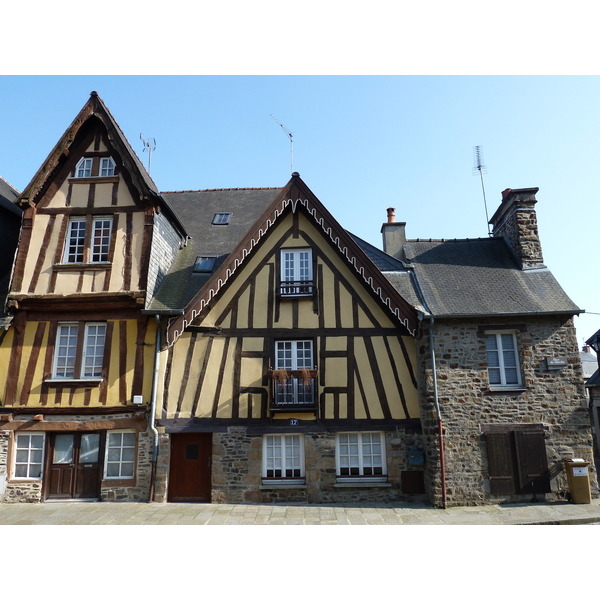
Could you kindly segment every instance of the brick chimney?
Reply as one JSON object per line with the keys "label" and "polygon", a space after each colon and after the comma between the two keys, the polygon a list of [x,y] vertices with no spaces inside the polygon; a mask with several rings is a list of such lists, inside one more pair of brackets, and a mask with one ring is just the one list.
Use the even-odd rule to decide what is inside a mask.
{"label": "brick chimney", "polygon": [[383,238],[383,251],[399,260],[405,260],[404,247],[406,240],[405,228],[406,222],[396,222],[395,217],[395,208],[391,207],[387,209],[387,222],[382,225],[381,231]]}
{"label": "brick chimney", "polygon": [[541,244],[539,238],[535,205],[537,201],[535,195],[540,188],[509,189],[502,191],[502,203],[490,220],[493,237],[503,237],[523,269],[539,268],[544,266]]}

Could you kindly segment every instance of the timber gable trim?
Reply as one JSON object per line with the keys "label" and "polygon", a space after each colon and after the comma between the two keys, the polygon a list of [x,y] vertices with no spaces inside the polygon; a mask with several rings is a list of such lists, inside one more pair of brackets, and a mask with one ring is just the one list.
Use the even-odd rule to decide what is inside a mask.
{"label": "timber gable trim", "polygon": [[303,210],[309,215],[331,245],[339,251],[373,295],[379,299],[411,336],[415,337],[418,327],[418,321],[415,309],[403,299],[346,231],[340,226],[295,172],[290,181],[233,251],[215,272],[209,281],[189,303],[182,315],[173,319],[167,328],[166,343],[170,347],[194,321],[196,317],[201,316],[213,299],[229,281],[239,268],[283,215],[290,211],[295,214],[299,210]]}

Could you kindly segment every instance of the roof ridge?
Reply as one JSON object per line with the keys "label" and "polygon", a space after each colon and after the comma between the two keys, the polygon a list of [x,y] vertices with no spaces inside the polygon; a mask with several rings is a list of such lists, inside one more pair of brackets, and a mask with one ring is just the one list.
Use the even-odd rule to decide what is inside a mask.
{"label": "roof ridge", "polygon": [[240,191],[263,190],[271,190],[282,189],[282,186],[277,186],[273,187],[248,187],[226,188],[212,188],[192,190],[178,190],[162,191],[159,193],[163,194],[167,193],[174,194],[196,192],[221,191],[234,191],[238,190]]}

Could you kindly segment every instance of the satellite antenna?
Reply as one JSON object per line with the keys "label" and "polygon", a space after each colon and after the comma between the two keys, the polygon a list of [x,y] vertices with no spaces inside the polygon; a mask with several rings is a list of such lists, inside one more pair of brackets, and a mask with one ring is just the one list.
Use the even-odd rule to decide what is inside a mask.
{"label": "satellite antenna", "polygon": [[272,114],[271,113],[271,117],[278,123],[289,138],[290,142],[290,154],[291,166],[291,170],[292,174],[294,172],[293,163],[293,138],[292,133],[290,133],[280,121]]}
{"label": "satellite antenna", "polygon": [[477,171],[479,172],[481,180],[483,195],[484,204],[486,216],[486,220],[488,231],[488,235],[491,235],[490,231],[488,214],[485,191],[483,176],[483,173],[486,172],[486,167],[483,163],[483,154],[482,147],[478,145],[474,147],[474,160],[473,175]]}
{"label": "satellite antenna", "polygon": [[148,150],[148,174],[150,174],[152,152],[156,149],[156,142],[154,138],[147,139],[140,133],[140,138],[142,141],[144,146],[143,151]]}

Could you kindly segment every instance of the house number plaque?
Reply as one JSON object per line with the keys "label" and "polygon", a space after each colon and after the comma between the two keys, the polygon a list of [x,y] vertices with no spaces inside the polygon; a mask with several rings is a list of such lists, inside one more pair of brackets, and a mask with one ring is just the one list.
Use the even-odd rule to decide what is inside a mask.
{"label": "house number plaque", "polygon": [[297,419],[290,419],[290,425],[293,426],[297,426],[299,424],[299,420]]}

